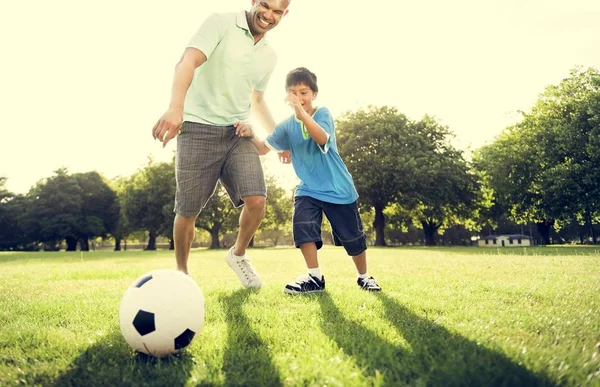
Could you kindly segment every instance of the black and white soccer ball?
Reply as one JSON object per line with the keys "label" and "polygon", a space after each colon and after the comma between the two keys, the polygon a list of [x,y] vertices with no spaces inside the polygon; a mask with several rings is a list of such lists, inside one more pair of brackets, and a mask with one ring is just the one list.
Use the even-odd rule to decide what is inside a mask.
{"label": "black and white soccer ball", "polygon": [[192,278],[181,272],[174,270],[157,270],[145,274],[140,277],[126,290],[120,305],[119,316],[121,333],[128,344],[135,350],[156,357],[164,357],[178,353],[188,346],[199,333],[204,324],[205,316],[204,296],[200,288]]}

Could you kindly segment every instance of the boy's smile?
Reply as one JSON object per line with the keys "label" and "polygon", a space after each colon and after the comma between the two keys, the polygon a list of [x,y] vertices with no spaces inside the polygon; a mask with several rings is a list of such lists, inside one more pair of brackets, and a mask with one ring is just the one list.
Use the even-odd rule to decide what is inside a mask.
{"label": "boy's smile", "polygon": [[303,83],[299,83],[288,87],[287,92],[297,97],[301,104],[303,108],[311,117],[315,110],[312,104],[313,100],[317,97],[317,92],[312,91],[310,87]]}

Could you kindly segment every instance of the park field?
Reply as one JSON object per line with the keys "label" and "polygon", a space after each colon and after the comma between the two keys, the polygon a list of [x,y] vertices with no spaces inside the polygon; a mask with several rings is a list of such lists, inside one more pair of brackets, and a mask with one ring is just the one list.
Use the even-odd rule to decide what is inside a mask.
{"label": "park field", "polygon": [[264,281],[260,291],[245,291],[224,261],[225,250],[192,250],[190,270],[206,296],[206,325],[182,355],[161,360],[134,354],[119,332],[118,309],[122,294],[137,277],[150,270],[175,267],[172,251],[143,252],[0,253],[0,385],[148,386],[211,385],[279,386],[430,386],[471,385],[475,386],[600,385],[600,247],[548,247],[500,249],[471,248],[368,248],[369,271],[384,289],[379,295],[359,290],[352,262],[341,248],[326,246],[320,251],[321,265],[327,281],[327,293],[305,297],[284,295],[283,286],[305,271],[299,251],[292,248],[249,249],[249,255]]}

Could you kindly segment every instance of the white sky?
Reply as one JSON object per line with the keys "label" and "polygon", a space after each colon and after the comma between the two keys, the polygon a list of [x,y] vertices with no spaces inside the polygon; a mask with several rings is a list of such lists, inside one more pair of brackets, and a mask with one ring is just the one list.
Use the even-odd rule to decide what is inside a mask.
{"label": "white sky", "polygon": [[[559,83],[574,66],[600,67],[600,0],[383,0],[377,1],[293,0],[288,16],[268,35],[280,58],[265,96],[277,121],[292,113],[283,103],[285,74],[294,67],[306,66],[318,75],[320,91],[317,104],[329,107],[335,116],[370,104],[394,106],[414,120],[426,113],[436,116],[456,133],[458,147],[474,149],[489,141],[516,119],[516,110],[528,110],[547,85]],[[170,159],[176,146],[174,141],[164,149],[151,136],[151,128],[168,105],[173,69],[187,42],[206,16],[214,12],[236,12],[250,7],[250,0],[178,1],[107,0],[92,2],[77,0],[0,0],[0,118],[4,135],[0,148],[0,175],[8,177],[7,188],[14,192],[26,192],[38,179],[49,176],[62,165],[72,172],[99,171],[109,178],[129,175],[145,164],[148,154],[160,161]],[[280,166],[274,159],[267,169],[283,179],[293,174],[290,166]]]}

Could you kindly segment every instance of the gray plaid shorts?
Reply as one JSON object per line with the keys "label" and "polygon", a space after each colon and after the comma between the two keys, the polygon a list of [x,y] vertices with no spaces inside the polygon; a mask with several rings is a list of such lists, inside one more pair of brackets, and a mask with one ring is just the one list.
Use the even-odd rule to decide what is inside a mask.
{"label": "gray plaid shorts", "polygon": [[249,139],[236,136],[234,126],[215,126],[187,121],[182,124],[181,132],[177,138],[176,165],[176,192],[174,212],[179,215],[188,217],[195,216],[199,214],[215,191],[219,181],[226,190],[234,207],[242,206],[244,197],[257,195],[266,196],[266,187],[262,167],[257,150]]}

